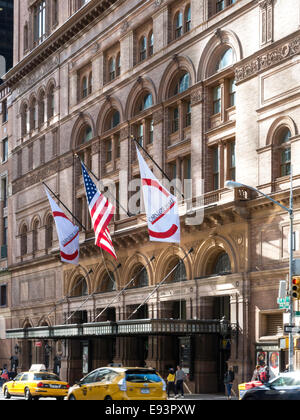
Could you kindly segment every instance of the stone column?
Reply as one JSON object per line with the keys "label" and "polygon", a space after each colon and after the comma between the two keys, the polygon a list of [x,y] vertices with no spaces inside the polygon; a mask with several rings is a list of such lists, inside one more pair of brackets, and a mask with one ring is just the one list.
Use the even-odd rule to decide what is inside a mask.
{"label": "stone column", "polygon": [[202,85],[192,92],[191,97],[191,118],[192,122],[191,129],[191,174],[193,182],[192,189],[192,193],[193,197],[199,196],[204,193],[202,184],[201,180],[205,179],[204,178],[203,167],[203,90]]}

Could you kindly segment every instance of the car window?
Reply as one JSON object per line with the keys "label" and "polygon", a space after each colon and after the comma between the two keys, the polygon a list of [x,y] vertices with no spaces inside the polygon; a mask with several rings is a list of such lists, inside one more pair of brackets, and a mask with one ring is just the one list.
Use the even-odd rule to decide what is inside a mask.
{"label": "car window", "polygon": [[14,381],[19,381],[21,378],[23,374],[21,373],[22,374],[18,374],[14,379]]}
{"label": "car window", "polygon": [[286,386],[290,386],[294,385],[295,379],[294,377],[286,376],[282,376],[272,381],[272,386],[279,387]]}
{"label": "car window", "polygon": [[139,383],[141,382],[146,383],[156,383],[161,382],[161,378],[154,372],[140,371],[133,372],[135,371],[127,371],[126,374],[126,381],[130,382]]}
{"label": "car window", "polygon": [[296,386],[300,386],[300,377],[296,377],[298,378],[295,378],[294,385]]}
{"label": "car window", "polygon": [[34,380],[37,381],[47,381],[45,380],[52,381],[60,381],[59,377],[57,375],[46,373],[35,373],[34,376]]}
{"label": "car window", "polygon": [[24,374],[22,377],[21,381],[28,381],[28,377],[29,375],[28,374]]}
{"label": "car window", "polygon": [[107,376],[112,372],[106,369],[104,369],[99,371],[98,370],[98,374],[96,378],[96,382],[100,382],[106,380],[107,380]]}
{"label": "car window", "polygon": [[95,371],[89,374],[84,378],[80,381],[83,384],[87,384],[96,382],[99,374],[99,371]]}

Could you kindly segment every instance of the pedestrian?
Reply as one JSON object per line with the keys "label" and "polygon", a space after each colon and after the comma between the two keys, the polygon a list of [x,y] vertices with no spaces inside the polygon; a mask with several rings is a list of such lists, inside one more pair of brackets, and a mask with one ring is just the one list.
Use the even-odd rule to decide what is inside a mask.
{"label": "pedestrian", "polygon": [[169,374],[167,378],[167,391],[168,399],[170,396],[170,392],[172,391],[174,395],[175,396],[176,396],[175,385],[175,371],[172,367],[170,370],[169,368]]}
{"label": "pedestrian", "polygon": [[231,399],[231,396],[232,388],[235,377],[234,373],[233,368],[231,365],[228,370],[225,372],[224,379],[224,383],[226,388],[227,396],[228,399]]}
{"label": "pedestrian", "polygon": [[259,374],[259,379],[263,384],[269,382],[270,377],[269,370],[268,366],[264,364],[261,368]]}
{"label": "pedestrian", "polygon": [[2,386],[5,382],[9,381],[9,377],[7,368],[5,367],[4,366],[3,371],[1,376],[2,382]]}
{"label": "pedestrian", "polygon": [[259,378],[259,374],[261,367],[260,365],[256,365],[255,369],[254,369],[251,381],[257,381],[261,380]]}
{"label": "pedestrian", "polygon": [[181,367],[178,364],[177,369],[175,376],[175,398],[177,398],[179,397],[179,393],[181,393],[181,398],[184,398],[184,389],[183,384],[184,386],[184,381],[186,378],[186,377],[185,373]]}

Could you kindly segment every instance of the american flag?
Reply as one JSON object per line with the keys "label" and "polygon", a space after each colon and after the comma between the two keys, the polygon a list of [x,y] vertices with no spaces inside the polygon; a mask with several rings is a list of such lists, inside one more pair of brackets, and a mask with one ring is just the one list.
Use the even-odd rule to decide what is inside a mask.
{"label": "american flag", "polygon": [[90,177],[84,164],[81,161],[82,168],[82,172],[86,191],[86,195],[88,203],[90,213],[95,233],[95,244],[108,252],[115,258],[117,258],[112,242],[108,227],[115,210],[114,206],[108,202],[107,198],[102,194],[99,191],[94,183]]}

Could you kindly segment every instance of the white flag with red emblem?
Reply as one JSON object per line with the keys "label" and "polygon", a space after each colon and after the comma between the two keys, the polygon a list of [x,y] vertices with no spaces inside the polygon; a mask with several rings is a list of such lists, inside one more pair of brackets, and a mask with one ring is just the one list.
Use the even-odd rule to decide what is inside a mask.
{"label": "white flag with red emblem", "polygon": [[151,241],[180,243],[180,222],[178,208],[177,198],[170,193],[157,179],[149,168],[137,147],[137,153],[141,175],[143,194],[147,218],[149,235]]}
{"label": "white flag with red emblem", "polygon": [[79,261],[79,228],[72,223],[65,214],[51,197],[45,187],[45,191],[48,197],[52,211],[56,226],[59,241],[60,249],[61,261],[72,264],[78,265]]}

